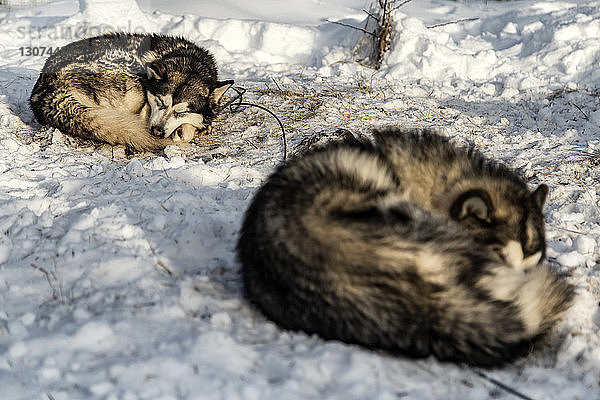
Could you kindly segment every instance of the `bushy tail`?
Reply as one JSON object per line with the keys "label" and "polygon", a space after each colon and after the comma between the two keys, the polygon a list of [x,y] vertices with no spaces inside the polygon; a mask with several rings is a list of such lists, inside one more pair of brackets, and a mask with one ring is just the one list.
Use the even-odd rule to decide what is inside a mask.
{"label": "bushy tail", "polygon": [[174,144],[172,140],[155,137],[151,135],[147,122],[139,115],[115,108],[106,108],[100,107],[78,92],[77,88],[69,85],[50,74],[42,74],[33,89],[30,99],[31,108],[38,122],[44,125],[49,125],[69,135],[105,142],[113,145],[118,144],[127,145],[138,151],[159,151],[170,144]]}
{"label": "bushy tail", "polygon": [[167,145],[176,144],[170,139],[165,139],[156,137],[150,134],[150,130],[146,122],[139,115],[126,112],[117,109],[99,108],[89,109],[82,117],[82,125],[83,131],[87,133],[88,137],[111,144],[122,144],[127,145],[138,151],[151,151],[155,152],[164,149]]}
{"label": "bushy tail", "polygon": [[[433,353],[439,358],[455,361],[462,361],[481,366],[497,366],[526,354],[531,350],[534,341],[546,333],[569,307],[574,295],[574,287],[554,273],[544,264],[525,271],[499,264],[475,284],[475,293],[482,293],[484,297],[479,299],[478,303],[464,304],[459,301],[449,304],[440,323],[440,333],[449,327],[453,327],[452,334],[438,343],[432,342]],[[448,298],[461,299],[469,299],[457,293],[449,293]]]}

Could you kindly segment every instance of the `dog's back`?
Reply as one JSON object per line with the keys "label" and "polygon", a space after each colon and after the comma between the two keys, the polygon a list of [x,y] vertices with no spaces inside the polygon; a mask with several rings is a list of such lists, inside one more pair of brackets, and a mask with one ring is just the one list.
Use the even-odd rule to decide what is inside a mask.
{"label": "dog's back", "polygon": [[[532,241],[518,237],[531,225],[525,221],[517,228],[509,223],[502,226],[500,219],[506,216],[496,199],[511,203],[515,200],[500,193],[481,198],[488,189],[503,187],[488,182],[491,175],[508,187],[521,186],[515,192],[531,200],[530,207],[538,207],[534,198],[544,196],[528,192],[523,182],[506,168],[496,166],[475,153],[457,150],[431,133],[387,131],[376,134],[375,144],[335,144],[293,160],[278,169],[257,193],[245,217],[238,245],[246,296],[270,318],[285,328],[315,333],[323,337],[414,356],[434,355],[442,360],[463,361],[478,365],[497,365],[527,353],[532,339],[545,332],[567,306],[572,295],[572,288],[552,274],[545,266],[536,266],[544,242],[538,240],[532,251],[536,258],[531,262],[521,243]],[[425,173],[444,152],[448,154],[448,164],[463,165],[456,172],[457,181],[437,172],[438,177],[415,175]],[[437,203],[437,192],[446,193],[445,203]],[[520,212],[520,216],[542,213],[533,209]],[[464,182],[482,182],[474,189]],[[465,190],[456,194],[451,183]],[[515,202],[511,212],[524,207]],[[518,243],[518,249],[508,246],[509,241]]]}

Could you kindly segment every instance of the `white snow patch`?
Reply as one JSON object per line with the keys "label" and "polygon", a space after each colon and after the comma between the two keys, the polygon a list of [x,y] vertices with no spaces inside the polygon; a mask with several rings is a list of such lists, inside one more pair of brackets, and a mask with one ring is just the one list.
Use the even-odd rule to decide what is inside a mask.
{"label": "white snow patch", "polygon": [[100,352],[105,351],[116,345],[118,340],[110,327],[104,323],[100,322],[89,322],[81,327],[72,337],[69,341],[72,348],[76,350],[81,350],[93,352]]}

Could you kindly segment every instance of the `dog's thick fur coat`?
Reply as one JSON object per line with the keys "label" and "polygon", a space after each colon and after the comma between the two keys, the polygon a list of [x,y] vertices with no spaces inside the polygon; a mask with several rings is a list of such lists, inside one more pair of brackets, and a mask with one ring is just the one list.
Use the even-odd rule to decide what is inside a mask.
{"label": "dog's thick fur coat", "polygon": [[416,357],[435,355],[438,359],[484,366],[497,366],[526,354],[534,340],[545,333],[569,305],[573,295],[573,288],[542,264],[545,248],[544,225],[542,209],[548,189],[542,184],[532,193],[517,174],[504,166],[486,159],[475,150],[455,148],[444,138],[428,131],[388,130],[376,132],[374,142],[334,143],[291,160],[272,174],[256,194],[245,216],[238,245],[238,254],[241,262],[245,296],[268,317],[285,328],[319,334],[323,337]]}

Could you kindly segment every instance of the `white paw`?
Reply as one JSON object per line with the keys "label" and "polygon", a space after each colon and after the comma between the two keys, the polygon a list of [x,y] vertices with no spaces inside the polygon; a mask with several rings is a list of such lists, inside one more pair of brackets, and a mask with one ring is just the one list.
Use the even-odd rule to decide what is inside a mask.
{"label": "white paw", "polygon": [[171,135],[171,139],[176,142],[180,141],[183,142],[190,142],[194,138],[197,128],[190,124],[181,124]]}
{"label": "white paw", "polygon": [[535,253],[527,257],[524,256],[521,244],[519,242],[510,240],[507,244],[502,250],[502,255],[508,264],[514,268],[523,271],[536,266],[540,262],[542,254],[541,252]]}

